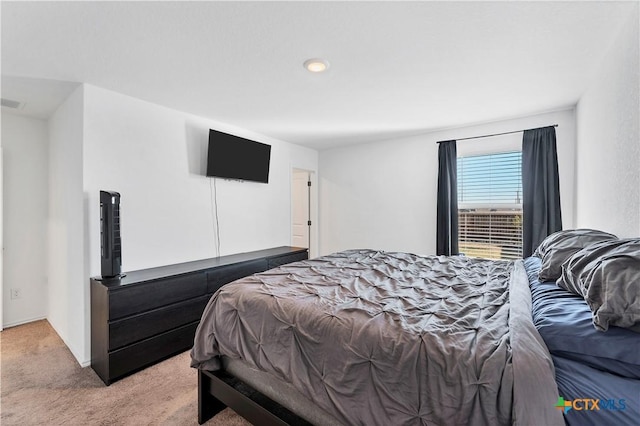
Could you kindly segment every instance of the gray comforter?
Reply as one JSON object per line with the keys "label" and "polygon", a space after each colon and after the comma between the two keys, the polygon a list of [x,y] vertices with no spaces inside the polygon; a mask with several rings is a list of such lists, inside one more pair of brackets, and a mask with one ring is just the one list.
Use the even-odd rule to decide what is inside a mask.
{"label": "gray comforter", "polygon": [[344,423],[366,425],[563,424],[562,417],[554,407],[557,396],[550,357],[531,321],[529,288],[522,262],[492,261],[458,257],[422,257],[410,254],[362,250],[351,250],[331,255],[295,263],[239,280],[220,289],[209,302],[197,331],[192,354],[192,367],[210,370],[220,369],[220,355],[241,359],[253,367],[270,373],[290,383],[306,397]]}

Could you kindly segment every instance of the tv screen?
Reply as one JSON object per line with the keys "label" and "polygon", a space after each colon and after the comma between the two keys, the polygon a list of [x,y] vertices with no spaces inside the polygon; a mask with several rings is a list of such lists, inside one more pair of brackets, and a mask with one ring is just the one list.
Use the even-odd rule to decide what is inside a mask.
{"label": "tv screen", "polygon": [[214,130],[210,130],[209,137],[207,172],[207,177],[218,177],[230,179],[245,180],[264,183],[268,183],[271,145],[261,143]]}

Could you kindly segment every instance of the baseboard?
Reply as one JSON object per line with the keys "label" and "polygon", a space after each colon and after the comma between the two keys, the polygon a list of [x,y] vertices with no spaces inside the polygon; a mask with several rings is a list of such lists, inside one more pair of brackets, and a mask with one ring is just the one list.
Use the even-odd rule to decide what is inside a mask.
{"label": "baseboard", "polygon": [[5,329],[25,324],[41,320],[45,320],[47,316],[42,316],[44,317],[39,317],[27,319],[24,319],[17,321],[3,324],[3,329]]}

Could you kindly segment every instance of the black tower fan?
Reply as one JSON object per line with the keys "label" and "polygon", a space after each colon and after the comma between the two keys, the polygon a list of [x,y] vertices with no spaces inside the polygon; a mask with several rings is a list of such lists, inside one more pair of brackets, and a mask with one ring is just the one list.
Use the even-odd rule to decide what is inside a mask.
{"label": "black tower fan", "polygon": [[102,277],[107,278],[116,277],[121,275],[121,248],[120,225],[120,194],[117,192],[100,190],[100,197],[101,255],[101,273]]}

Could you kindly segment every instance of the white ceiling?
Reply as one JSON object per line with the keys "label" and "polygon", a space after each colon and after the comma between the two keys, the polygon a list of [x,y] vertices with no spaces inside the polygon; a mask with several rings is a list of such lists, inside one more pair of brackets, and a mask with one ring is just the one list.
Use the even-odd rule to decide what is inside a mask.
{"label": "white ceiling", "polygon": [[[27,103],[22,112],[45,117],[80,81],[291,142],[320,149],[345,144],[382,139],[526,115],[575,105],[632,6],[629,2],[178,2],[2,2],[2,97]],[[331,67],[325,74],[310,74],[301,64],[314,56],[329,60]],[[49,107],[39,106],[38,94],[48,103]]]}

